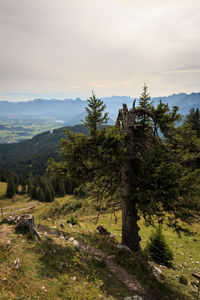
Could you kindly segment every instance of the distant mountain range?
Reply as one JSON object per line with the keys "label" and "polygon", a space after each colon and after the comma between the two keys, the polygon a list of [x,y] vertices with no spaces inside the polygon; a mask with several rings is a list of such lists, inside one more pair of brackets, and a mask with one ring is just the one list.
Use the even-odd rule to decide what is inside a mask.
{"label": "distant mountain range", "polygon": [[[0,117],[11,118],[19,118],[23,119],[28,118],[49,119],[57,121],[63,121],[67,125],[71,125],[80,124],[85,117],[85,108],[87,105],[86,101],[79,98],[74,99],[76,100],[70,99],[61,100],[53,99],[49,100],[45,99],[36,99],[31,101],[23,102],[17,102],[17,103],[6,101],[0,101]],[[181,93],[179,94],[175,94],[165,97],[157,97],[151,98],[155,105],[159,103],[160,98],[164,103],[168,103],[170,107],[177,105],[181,114],[187,114],[192,107],[200,107],[200,93],[193,93],[191,94]],[[124,96],[113,96],[111,97],[106,97],[102,99],[106,105],[106,110],[109,114],[110,124],[114,123],[118,112],[122,105],[122,103],[126,103],[130,108],[135,98]]]}

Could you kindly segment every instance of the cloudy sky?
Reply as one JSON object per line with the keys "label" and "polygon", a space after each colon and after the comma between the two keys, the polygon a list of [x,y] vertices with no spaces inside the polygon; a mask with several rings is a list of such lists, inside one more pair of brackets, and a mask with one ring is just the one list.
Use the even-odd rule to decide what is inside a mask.
{"label": "cloudy sky", "polygon": [[91,95],[91,90],[94,90],[97,96],[125,95],[136,97],[140,94],[144,81],[149,87],[149,91],[152,96],[162,96],[182,92],[200,92],[200,0],[0,0],[0,36],[1,40],[0,53],[0,100],[9,100],[13,101],[28,100],[38,97],[47,98],[62,98],[77,97],[86,98]]}

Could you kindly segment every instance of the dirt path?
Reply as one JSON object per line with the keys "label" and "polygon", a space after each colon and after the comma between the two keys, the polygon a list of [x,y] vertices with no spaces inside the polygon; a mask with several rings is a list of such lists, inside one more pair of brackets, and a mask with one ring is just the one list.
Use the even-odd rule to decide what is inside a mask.
{"label": "dirt path", "polygon": [[[99,259],[104,260],[109,271],[113,273],[115,277],[123,283],[127,288],[130,292],[131,294],[140,296],[142,299],[147,300],[159,300],[159,298],[155,295],[154,291],[147,287],[141,285],[137,280],[134,275],[133,275],[129,273],[121,266],[114,261],[113,256],[107,254],[91,246],[89,246],[81,242],[79,242],[80,249],[84,254],[93,256],[97,259]],[[12,226],[7,224],[3,224],[1,225],[0,226],[0,241],[2,242],[6,242],[9,238],[9,233],[13,232],[14,226]],[[52,230],[42,225],[37,225],[39,226],[35,226],[40,234],[45,232],[46,231],[50,235],[55,237],[59,237],[61,233],[57,230]]]}
{"label": "dirt path", "polygon": [[[102,259],[104,260],[109,271],[113,273],[117,279],[121,281],[127,288],[130,292],[131,294],[140,296],[142,299],[147,300],[159,300],[159,299],[155,294],[155,292],[148,287],[144,286],[141,285],[137,280],[134,275],[132,275],[129,273],[121,266],[114,261],[112,256],[105,253],[91,246],[89,246],[81,242],[79,242],[80,247],[80,251],[81,251],[87,255],[90,255],[95,257],[98,259]],[[59,231],[48,229],[43,226],[40,225],[36,227],[40,234],[41,233],[46,231],[49,234],[55,237],[59,237]]]}
{"label": "dirt path", "polygon": [[38,201],[34,201],[30,202],[26,204],[25,203],[23,207],[18,206],[20,207],[15,206],[11,205],[13,206],[8,206],[3,208],[3,215],[7,215],[12,213],[16,213],[17,212],[26,210],[36,206],[38,203]]}

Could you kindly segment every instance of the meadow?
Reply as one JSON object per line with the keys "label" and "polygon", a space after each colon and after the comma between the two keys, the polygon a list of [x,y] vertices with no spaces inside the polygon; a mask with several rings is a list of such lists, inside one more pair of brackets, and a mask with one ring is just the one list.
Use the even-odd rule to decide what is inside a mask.
{"label": "meadow", "polygon": [[30,139],[34,136],[43,132],[46,131],[52,130],[63,126],[63,124],[61,123],[56,123],[55,121],[49,120],[32,120],[27,119],[23,120],[13,119],[0,119],[0,143],[13,143]]}
{"label": "meadow", "polygon": [[[105,262],[97,257],[76,250],[70,242],[59,237],[60,233],[68,237],[72,237],[84,244],[99,250],[108,255],[114,255],[115,262],[124,268],[131,274],[133,274],[142,285],[149,286],[156,294],[159,299],[196,299],[197,291],[195,280],[191,275],[193,270],[199,271],[200,265],[200,253],[199,249],[200,233],[200,225],[197,223],[192,226],[195,235],[187,236],[183,235],[180,237],[170,229],[164,226],[163,231],[168,244],[174,255],[173,267],[157,266],[163,271],[164,279],[156,279],[151,273],[147,267],[148,256],[144,253],[140,255],[121,251],[116,246],[121,240],[121,211],[117,212],[115,218],[109,211],[101,215],[97,224],[96,221],[97,213],[90,198],[81,198],[77,199],[70,195],[57,199],[52,203],[43,203],[35,202],[34,207],[29,208],[30,199],[24,196],[11,200],[5,199],[7,206],[27,207],[26,213],[33,213],[42,238],[40,242],[26,234],[20,234],[14,231],[13,227],[5,224],[0,225],[1,246],[0,263],[0,299],[121,299],[131,294],[127,288],[106,266]],[[144,250],[150,235],[155,228],[145,226],[142,218],[139,222],[142,248]],[[98,234],[96,228],[100,223],[112,233],[112,238]],[[13,263],[18,257],[20,261],[20,270],[14,270]],[[6,245],[7,239],[11,239],[11,250],[7,252]],[[186,279],[185,284],[181,283],[180,277]],[[68,224],[74,220],[74,226]],[[3,231],[8,232],[3,235]]]}

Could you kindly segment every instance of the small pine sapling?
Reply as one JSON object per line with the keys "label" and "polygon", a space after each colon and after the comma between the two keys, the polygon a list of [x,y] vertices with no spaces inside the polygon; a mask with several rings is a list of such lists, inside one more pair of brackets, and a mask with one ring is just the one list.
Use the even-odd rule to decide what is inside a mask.
{"label": "small pine sapling", "polygon": [[173,253],[170,249],[166,241],[162,232],[162,228],[161,225],[159,225],[155,232],[152,233],[146,247],[146,250],[152,259],[156,262],[160,264],[165,264],[163,265],[169,266],[172,264],[173,258]]}

